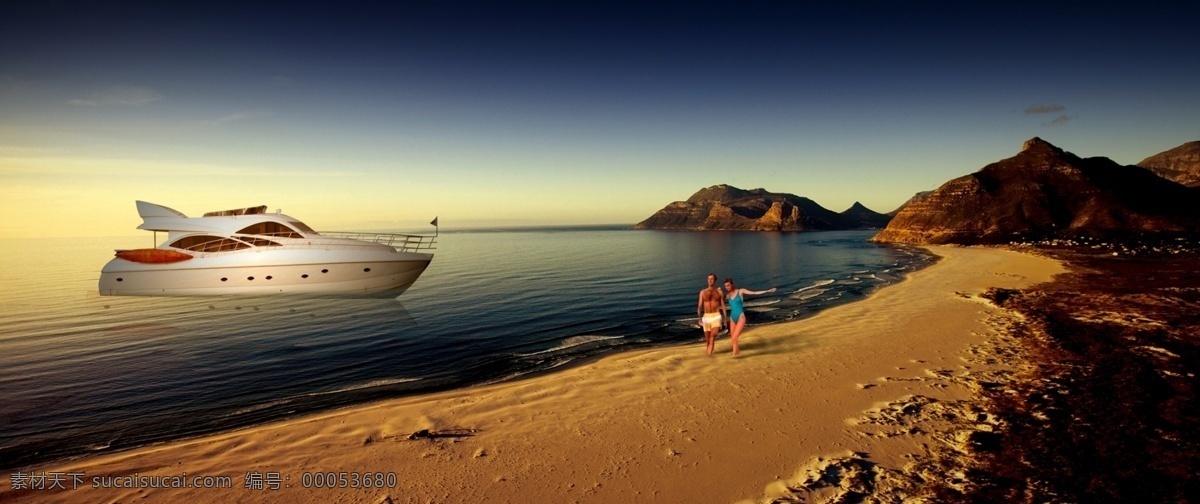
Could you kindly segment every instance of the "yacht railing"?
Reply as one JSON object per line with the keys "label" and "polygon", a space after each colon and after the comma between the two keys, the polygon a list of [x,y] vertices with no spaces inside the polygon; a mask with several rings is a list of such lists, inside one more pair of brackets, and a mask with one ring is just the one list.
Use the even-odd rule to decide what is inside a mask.
{"label": "yacht railing", "polygon": [[332,231],[334,232],[319,232],[319,236],[332,238],[351,239],[371,243],[391,246],[402,252],[417,252],[423,250],[436,250],[436,236],[422,235],[412,235],[388,233],[348,232]]}
{"label": "yacht railing", "polygon": [[[352,249],[373,247],[379,245],[389,246],[401,252],[410,252],[431,251],[436,249],[436,237],[425,235],[410,235],[386,233],[338,232],[323,232],[304,238],[298,236],[283,243],[279,243],[259,238],[266,235],[254,235],[248,236],[236,235],[231,238],[220,238],[192,245],[184,249],[196,253],[202,257],[212,253],[235,253],[248,252],[263,248],[274,249],[309,249],[314,248],[337,249]],[[293,238],[277,233],[273,238]],[[361,243],[348,242],[344,240],[353,240]]]}
{"label": "yacht railing", "polygon": [[225,238],[216,239],[191,245],[182,249],[193,252],[206,253],[224,252],[236,250],[249,249],[253,246],[235,239]]}

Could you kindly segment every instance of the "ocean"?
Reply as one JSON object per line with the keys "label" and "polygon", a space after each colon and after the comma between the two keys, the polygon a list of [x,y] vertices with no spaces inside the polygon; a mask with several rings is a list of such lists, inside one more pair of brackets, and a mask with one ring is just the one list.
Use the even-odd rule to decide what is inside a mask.
{"label": "ocean", "polygon": [[703,353],[695,312],[698,295],[710,271],[752,290],[778,289],[776,293],[746,299],[749,326],[787,321],[863,297],[934,260],[925,251],[868,243],[874,231],[786,233],[641,231],[622,226],[512,229],[442,232],[433,262],[416,284],[396,300],[275,297],[102,297],[97,294],[98,273],[116,249],[149,246],[150,237],[31,239],[0,239],[3,291],[0,301],[0,469],[20,468],[43,462],[163,442],[388,398],[503,381],[552,370],[627,349],[692,343]]}

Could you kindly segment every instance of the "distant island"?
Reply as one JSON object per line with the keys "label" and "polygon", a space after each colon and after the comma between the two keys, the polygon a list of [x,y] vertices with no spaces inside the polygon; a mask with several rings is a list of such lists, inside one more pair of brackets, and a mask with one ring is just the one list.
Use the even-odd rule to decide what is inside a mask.
{"label": "distant island", "polygon": [[635,229],[677,230],[799,231],[883,228],[889,223],[891,216],[873,211],[857,202],[844,212],[839,213],[828,210],[810,199],[792,194],[770,192],[761,188],[746,190],[722,184],[701,189],[686,200],[673,202],[636,225]]}
{"label": "distant island", "polygon": [[[1192,233],[1200,232],[1200,189],[1184,186],[1139,166],[1124,166],[1104,157],[1081,158],[1036,137],[1027,141],[1016,156],[987,165],[978,171],[949,181],[925,197],[904,206],[872,241],[917,244],[974,244],[1005,243],[1024,240],[1089,238],[1110,239]],[[1164,174],[1196,174],[1196,164],[1182,162],[1196,157],[1195,142],[1142,161],[1164,167]]]}

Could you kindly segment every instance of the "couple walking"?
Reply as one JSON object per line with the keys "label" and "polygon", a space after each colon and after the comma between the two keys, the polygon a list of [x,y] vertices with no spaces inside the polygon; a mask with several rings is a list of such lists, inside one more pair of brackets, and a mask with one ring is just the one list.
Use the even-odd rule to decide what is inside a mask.
{"label": "couple walking", "polygon": [[715,344],[715,340],[724,320],[728,320],[729,330],[732,346],[732,354],[736,356],[739,352],[738,339],[746,324],[746,318],[743,308],[743,294],[756,295],[775,292],[775,288],[763,291],[753,291],[742,288],[735,288],[733,280],[727,277],[724,282],[724,292],[716,286],[718,276],[714,273],[710,273],[707,278],[708,287],[700,292],[698,307],[698,314],[700,318],[700,326],[704,331],[707,345],[706,354],[712,355]]}

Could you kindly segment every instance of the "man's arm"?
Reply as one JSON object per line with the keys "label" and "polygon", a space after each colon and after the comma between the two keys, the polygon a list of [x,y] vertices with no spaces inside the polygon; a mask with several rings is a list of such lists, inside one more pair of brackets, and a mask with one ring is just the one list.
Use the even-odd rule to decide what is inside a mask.
{"label": "man's arm", "polygon": [[721,298],[721,308],[723,319],[727,324],[731,322],[728,314],[728,310],[726,301],[727,299],[723,292]]}

